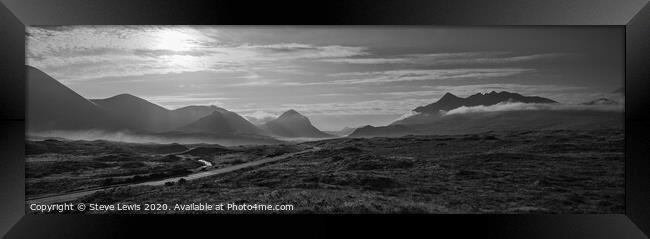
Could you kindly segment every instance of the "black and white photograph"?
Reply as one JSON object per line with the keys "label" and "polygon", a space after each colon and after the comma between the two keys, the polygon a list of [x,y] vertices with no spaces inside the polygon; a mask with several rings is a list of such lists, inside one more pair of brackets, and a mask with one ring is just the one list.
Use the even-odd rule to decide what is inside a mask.
{"label": "black and white photograph", "polygon": [[27,26],[25,39],[26,89],[25,193],[27,213],[57,213],[45,205],[75,205],[74,213],[97,214],[135,213],[140,214],[242,213],[319,214],[616,214],[625,213],[624,51],[624,29],[612,27],[572,27],[350,26],[69,25],[63,26]]}

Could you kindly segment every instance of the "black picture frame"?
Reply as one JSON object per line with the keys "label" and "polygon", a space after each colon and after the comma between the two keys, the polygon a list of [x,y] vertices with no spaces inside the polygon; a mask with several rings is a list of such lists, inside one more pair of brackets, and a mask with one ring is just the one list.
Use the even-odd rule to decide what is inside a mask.
{"label": "black picture frame", "polygon": [[[346,1],[217,1],[125,0],[102,1],[76,0],[0,0],[0,234],[8,238],[109,238],[135,236],[165,236],[204,233],[208,235],[225,232],[266,235],[281,234],[294,234],[299,229],[305,230],[297,236],[308,237],[341,232],[345,229],[361,230],[360,235],[395,233],[402,236],[415,232],[423,232],[431,235],[446,234],[456,237],[466,235],[501,238],[646,238],[650,231],[650,139],[650,127],[646,93],[650,88],[650,7],[647,0],[622,1],[618,0],[472,1],[388,1],[368,0]],[[624,215],[359,215],[231,215],[225,216],[195,215],[171,215],[167,216],[147,215],[25,215],[24,162],[25,82],[25,25],[151,25],[413,25],[462,26],[617,26],[625,28],[625,100],[626,211]]]}

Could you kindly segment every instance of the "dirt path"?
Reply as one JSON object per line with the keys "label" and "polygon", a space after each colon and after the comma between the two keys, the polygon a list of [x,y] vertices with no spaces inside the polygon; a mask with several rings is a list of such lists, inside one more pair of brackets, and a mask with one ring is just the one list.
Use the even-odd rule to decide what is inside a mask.
{"label": "dirt path", "polygon": [[313,147],[313,148],[297,152],[285,154],[278,156],[267,158],[231,166],[207,171],[201,171],[180,177],[174,177],[165,179],[139,183],[112,185],[107,187],[85,190],[52,196],[48,196],[39,198],[30,199],[26,200],[28,204],[51,204],[70,201],[101,191],[118,187],[133,186],[158,186],[163,185],[168,182],[176,182],[180,179],[183,178],[189,181],[205,177],[217,175],[231,172],[242,169],[248,168],[278,161],[299,154],[316,151],[320,149],[319,147]]}

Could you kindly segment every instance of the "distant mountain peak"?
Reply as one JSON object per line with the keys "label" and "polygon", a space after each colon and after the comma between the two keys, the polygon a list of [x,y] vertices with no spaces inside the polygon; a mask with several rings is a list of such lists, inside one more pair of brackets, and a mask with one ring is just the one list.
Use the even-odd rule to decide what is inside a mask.
{"label": "distant mountain peak", "polygon": [[583,105],[617,105],[618,103],[617,101],[611,100],[607,98],[598,98],[598,99],[591,101],[583,103]]}
{"label": "distant mountain peak", "polygon": [[487,93],[477,93],[469,97],[476,96],[523,96],[520,94],[506,91],[502,91],[498,92],[493,90]]}
{"label": "distant mountain peak", "polygon": [[[479,92],[474,94],[469,97],[478,96],[483,96],[494,95],[498,95],[499,93],[495,91],[492,91],[487,93]],[[504,92],[503,90],[502,92]]]}
{"label": "distant mountain peak", "polygon": [[313,126],[308,118],[305,116],[292,109],[285,112],[275,119],[267,122],[260,127],[262,127],[272,134],[285,137],[305,137],[318,138],[331,137],[333,136],[323,132]]}
{"label": "distant mountain peak", "polygon": [[292,109],[290,109],[281,114],[278,118],[278,119],[293,118],[298,117],[307,118],[298,112]]}
{"label": "distant mountain peak", "polygon": [[213,105],[189,105],[191,106],[187,106],[176,109],[174,111],[180,112],[191,113],[190,112],[203,114],[208,115],[214,111],[219,111],[223,112],[228,111],[220,107]]}
{"label": "distant mountain peak", "polygon": [[459,99],[459,97],[449,92],[445,93],[440,99],[440,100],[447,99]]}
{"label": "distant mountain peak", "polygon": [[110,98],[139,98],[131,94],[125,93],[121,94],[119,94],[112,97]]}
{"label": "distant mountain peak", "polygon": [[214,105],[188,105],[190,106],[181,107],[184,108],[213,108],[215,109],[220,108]]}
{"label": "distant mountain peak", "polygon": [[131,94],[125,93],[122,94],[119,94],[114,96],[103,99],[92,99],[92,101],[97,102],[109,102],[128,101],[139,101],[139,102],[152,104],[154,104],[144,99]]}
{"label": "distant mountain peak", "polygon": [[300,113],[299,113],[293,109],[290,109],[283,113],[283,115],[287,114],[285,115],[300,115]]}
{"label": "distant mountain peak", "polygon": [[237,114],[232,112],[216,110],[209,114],[179,129],[180,131],[225,134],[237,134],[241,133],[248,134],[255,134],[260,133],[260,129],[255,126]]}
{"label": "distant mountain peak", "polygon": [[436,102],[425,106],[418,107],[413,111],[420,113],[437,113],[440,111],[447,111],[464,106],[469,107],[482,105],[487,106],[497,104],[503,102],[539,103],[558,103],[550,99],[534,96],[524,96],[520,94],[504,91],[498,92],[492,91],[488,93],[477,93],[465,98],[458,97],[450,93],[447,93]]}

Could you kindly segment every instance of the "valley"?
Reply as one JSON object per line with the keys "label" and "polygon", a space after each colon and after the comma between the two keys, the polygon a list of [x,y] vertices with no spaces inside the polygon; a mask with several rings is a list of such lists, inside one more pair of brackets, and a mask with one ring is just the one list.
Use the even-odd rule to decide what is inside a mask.
{"label": "valley", "polygon": [[[402,110],[410,113],[386,125],[351,127],[326,132],[316,128],[308,117],[290,108],[264,122],[251,120],[233,111],[212,105],[188,105],[174,109],[169,109],[127,93],[101,99],[87,99],[36,68],[27,67],[28,91],[25,174],[27,203],[90,203],[98,205],[140,203],[188,204],[192,203],[279,204],[295,206],[291,213],[624,213],[624,137],[623,104],[606,98],[600,98],[579,104],[564,104],[548,98],[523,95],[507,91],[483,93],[460,97],[448,92],[431,104]],[[117,213],[113,211],[100,210],[84,213]]]}
{"label": "valley", "polygon": [[[190,180],[178,180],[160,185],[137,185],[114,187],[70,200],[74,202],[109,204],[134,202],[143,203],[248,203],[291,204],[295,206],[293,213],[624,213],[624,133],[620,130],[519,130],[460,135],[451,135],[329,139],[279,146],[200,147],[171,154],[191,155],[211,162],[218,168],[284,155],[280,160]],[[45,160],[43,154],[28,156],[28,187],[31,196],[44,193],[33,180],[55,179],[53,175],[42,171],[38,164],[66,158],[60,155],[90,153],[98,148],[80,147],[78,143],[56,149],[60,156]],[[118,148],[140,149],[139,154],[149,155],[154,162],[158,153],[171,153],[158,147],[123,145]],[[188,163],[182,160],[171,164],[184,169],[201,166]],[[97,169],[95,175],[116,176],[121,166],[116,162],[115,174],[101,174]],[[72,177],[76,173],[62,169],[57,173]],[[94,157],[88,156],[83,161],[96,161]]]}
{"label": "valley", "polygon": [[121,185],[127,185],[161,180],[176,177],[185,177],[192,174],[246,163],[300,150],[299,146],[290,145],[225,147],[218,145],[203,144],[191,145],[169,144],[141,144],[106,141],[70,141],[49,139],[38,141],[28,141],[26,147],[26,195],[28,199],[38,198],[80,191],[86,191],[109,188]]}

